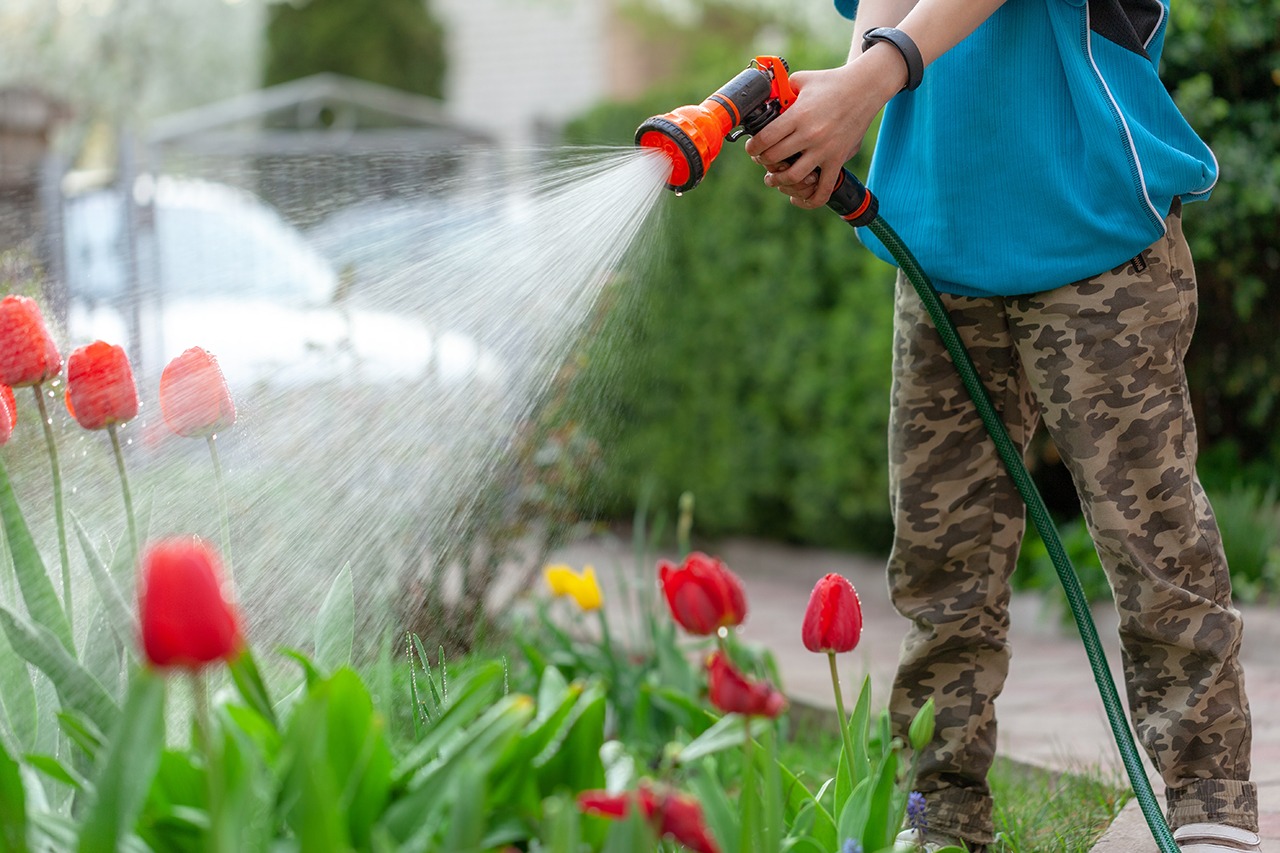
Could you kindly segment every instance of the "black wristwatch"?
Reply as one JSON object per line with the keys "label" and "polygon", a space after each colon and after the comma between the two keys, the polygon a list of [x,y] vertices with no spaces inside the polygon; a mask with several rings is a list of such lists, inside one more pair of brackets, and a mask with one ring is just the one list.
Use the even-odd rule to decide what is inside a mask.
{"label": "black wristwatch", "polygon": [[906,64],[907,72],[907,82],[904,89],[915,90],[922,81],[924,66],[922,56],[914,41],[905,33],[898,29],[890,27],[877,27],[864,32],[862,48],[864,52],[873,44],[881,41],[891,43],[902,56]]}

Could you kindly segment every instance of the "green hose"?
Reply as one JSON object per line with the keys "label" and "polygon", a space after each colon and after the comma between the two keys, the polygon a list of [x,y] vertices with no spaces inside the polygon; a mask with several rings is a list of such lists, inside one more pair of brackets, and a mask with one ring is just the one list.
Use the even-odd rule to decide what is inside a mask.
{"label": "green hose", "polygon": [[1051,557],[1083,642],[1113,735],[1136,797],[1161,853],[1180,853],[1158,804],[1140,759],[1089,610],[1087,600],[1043,500],[1023,462],[1021,453],[1009,436],[1003,422],[990,400],[975,367],[933,285],[905,244],[878,214],[866,226],[884,244],[916,291],[933,321],[980,416],[997,449],[998,454],[1026,505],[1030,516]]}

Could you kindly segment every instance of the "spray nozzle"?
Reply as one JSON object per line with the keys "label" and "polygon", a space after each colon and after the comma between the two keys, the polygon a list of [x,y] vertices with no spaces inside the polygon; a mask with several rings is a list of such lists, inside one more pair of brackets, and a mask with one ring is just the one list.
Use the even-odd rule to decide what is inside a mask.
{"label": "spray nozzle", "polygon": [[776,56],[757,56],[749,66],[700,104],[683,106],[668,113],[647,119],[637,129],[635,140],[638,146],[660,150],[670,159],[672,166],[667,183],[669,189],[680,192],[694,188],[702,179],[711,163],[721,150],[725,139],[733,141],[744,135],[754,135],[795,102],[795,92],[791,89],[786,61]]}

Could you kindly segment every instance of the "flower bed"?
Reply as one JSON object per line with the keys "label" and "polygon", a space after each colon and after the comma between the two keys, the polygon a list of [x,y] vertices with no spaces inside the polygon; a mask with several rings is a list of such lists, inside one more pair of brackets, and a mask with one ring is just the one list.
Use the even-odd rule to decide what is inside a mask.
{"label": "flower bed", "polygon": [[[544,577],[552,598],[522,635],[520,665],[476,655],[448,665],[442,649],[433,661],[416,637],[387,637],[380,660],[354,662],[354,580],[348,569],[336,574],[311,636],[297,641],[313,650],[272,652],[296,665],[297,680],[264,679],[217,547],[190,535],[141,542],[116,429],[138,412],[138,392],[122,349],[99,341],[68,356],[66,370],[68,412],[86,429],[107,432],[117,464],[128,530],[114,554],[101,555],[83,529],[74,531],[110,633],[76,638],[61,478],[46,399],[64,365],[34,301],[11,295],[0,302],[0,386],[32,387],[46,437],[57,522],[61,594],[26,523],[4,466],[0,463],[0,514],[17,594],[0,605],[0,626],[14,654],[0,657],[0,832],[8,850],[209,850],[651,851],[662,846],[747,853],[889,851],[902,824],[926,821],[902,743],[890,731],[887,714],[873,718],[865,680],[850,713],[845,714],[836,656],[857,646],[861,631],[861,606],[848,580],[831,574],[819,581],[796,629],[806,648],[829,657],[842,746],[834,776],[809,786],[778,759],[777,740],[788,706],[768,656],[741,643],[735,633],[750,607],[738,578],[721,561],[698,552],[657,564],[647,586],[655,606],[641,608],[646,631],[638,647],[614,643],[593,571],[551,566]],[[220,479],[214,435],[234,422],[235,410],[213,357],[192,349],[166,368],[159,389],[160,408],[174,433],[207,441]],[[553,605],[598,618],[597,638],[585,640],[550,617]],[[10,441],[21,400],[0,387],[0,445]],[[933,734],[930,707],[912,725],[908,739],[918,747]],[[136,604],[121,577],[137,571]],[[232,535],[222,508],[223,552]],[[406,662],[391,654],[404,641]]]}

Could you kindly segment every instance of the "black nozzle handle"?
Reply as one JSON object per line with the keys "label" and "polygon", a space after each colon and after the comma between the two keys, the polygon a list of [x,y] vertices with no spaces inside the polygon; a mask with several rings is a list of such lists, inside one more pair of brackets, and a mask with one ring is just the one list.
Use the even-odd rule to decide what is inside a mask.
{"label": "black nozzle handle", "polygon": [[844,219],[853,227],[866,227],[878,216],[878,200],[847,168],[842,168],[835,187],[827,203],[827,207],[834,211]]}

